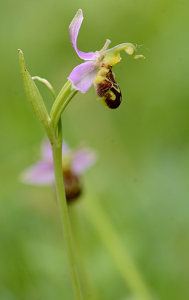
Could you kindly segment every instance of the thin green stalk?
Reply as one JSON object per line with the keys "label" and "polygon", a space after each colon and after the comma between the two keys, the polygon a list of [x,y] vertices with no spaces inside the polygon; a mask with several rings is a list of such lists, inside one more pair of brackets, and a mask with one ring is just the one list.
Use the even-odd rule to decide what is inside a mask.
{"label": "thin green stalk", "polygon": [[56,190],[58,203],[63,230],[65,243],[66,245],[70,268],[72,279],[73,286],[75,294],[77,300],[82,300],[83,298],[81,292],[79,280],[75,261],[74,254],[71,229],[68,211],[65,192],[62,168],[62,143],[60,143],[59,146],[55,145],[52,146],[53,153],[54,167],[55,176]]}
{"label": "thin green stalk", "polygon": [[70,223],[69,215],[66,198],[65,192],[63,175],[62,166],[62,130],[61,115],[69,102],[77,91],[73,88],[71,82],[67,81],[56,98],[53,104],[50,114],[51,123],[51,127],[56,135],[56,139],[57,143],[52,143],[53,158],[54,164],[55,179],[57,198],[60,214],[65,243],[67,251],[69,262],[70,269],[75,296],[77,300],[82,300],[83,298],[81,293],[80,284],[75,261],[73,244],[72,239],[72,233]]}
{"label": "thin green stalk", "polygon": [[74,89],[72,84],[71,81],[68,80],[63,87],[57,97],[53,105],[50,113],[51,123],[54,128],[56,128],[63,112],[67,105],[73,97],[77,92],[78,91]]}
{"label": "thin green stalk", "polygon": [[89,220],[93,225],[95,229],[98,233],[103,243],[107,249],[113,260],[116,266],[123,278],[126,284],[130,289],[137,299],[148,300],[152,300],[153,298],[145,283],[142,278],[138,269],[131,257],[127,249],[120,240],[119,236],[111,222],[101,206],[98,203],[97,199],[93,197],[85,203],[86,214]]}
{"label": "thin green stalk", "polygon": [[39,77],[40,76],[33,76],[32,79],[35,80],[36,80],[42,83],[48,88],[52,95],[54,99],[55,100],[57,96],[56,97],[56,93],[53,87],[49,81],[47,79]]}

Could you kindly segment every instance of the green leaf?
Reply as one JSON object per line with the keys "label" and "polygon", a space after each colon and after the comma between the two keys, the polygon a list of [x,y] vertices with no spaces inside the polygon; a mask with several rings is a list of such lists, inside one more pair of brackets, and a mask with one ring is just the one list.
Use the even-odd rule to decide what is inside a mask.
{"label": "green leaf", "polygon": [[32,78],[26,68],[25,62],[24,59],[23,53],[19,48],[18,52],[19,54],[20,68],[23,81],[26,94],[29,101],[37,117],[40,121],[45,127],[47,130],[49,127],[50,118],[49,116],[45,105],[42,97],[36,85],[32,79]]}

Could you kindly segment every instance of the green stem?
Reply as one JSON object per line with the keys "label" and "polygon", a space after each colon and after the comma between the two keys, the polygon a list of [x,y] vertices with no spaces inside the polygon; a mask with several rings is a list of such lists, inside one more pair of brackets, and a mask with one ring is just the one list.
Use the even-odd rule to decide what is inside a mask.
{"label": "green stem", "polygon": [[56,136],[56,143],[52,142],[52,146],[54,166],[55,178],[57,198],[60,214],[65,243],[67,251],[69,261],[70,269],[75,296],[77,300],[82,300],[83,298],[81,292],[79,279],[77,271],[75,259],[74,254],[74,250],[72,238],[72,233],[70,224],[70,220],[68,210],[66,197],[65,192],[63,175],[62,166],[62,132],[61,115],[69,102],[76,93],[77,91],[72,87],[72,83],[69,81],[67,81],[56,98],[53,104],[50,114],[50,127]]}
{"label": "green stem", "polygon": [[66,245],[70,268],[75,295],[77,300],[81,300],[83,299],[81,293],[79,280],[75,261],[74,254],[72,239],[71,229],[70,222],[67,205],[65,192],[62,168],[62,143],[59,143],[59,145],[53,145],[52,147],[53,153],[54,167],[55,177],[56,187],[57,197],[60,214],[62,225],[64,236],[65,243]]}
{"label": "green stem", "polygon": [[130,256],[126,248],[122,243],[116,231],[108,217],[98,203],[96,199],[91,199],[91,201],[86,201],[86,210],[87,216],[93,225],[95,229],[98,233],[103,243],[109,252],[109,253],[113,259],[116,266],[123,278],[126,283],[129,287],[132,292],[136,297],[136,299],[148,300],[152,300],[153,298],[145,284],[134,262]]}
{"label": "green stem", "polygon": [[50,113],[51,123],[54,128],[56,128],[63,112],[67,105],[73,97],[77,92],[78,91],[73,88],[71,81],[68,80],[63,87],[57,97],[53,105]]}

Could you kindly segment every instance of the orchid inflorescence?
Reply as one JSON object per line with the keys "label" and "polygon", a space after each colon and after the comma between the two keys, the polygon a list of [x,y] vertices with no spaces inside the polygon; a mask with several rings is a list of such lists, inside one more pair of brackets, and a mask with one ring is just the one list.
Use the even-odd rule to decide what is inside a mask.
{"label": "orchid inflorescence", "polygon": [[[68,81],[63,87],[57,97],[51,84],[45,79],[36,76],[32,78],[26,68],[22,51],[19,49],[19,53],[21,72],[23,79],[27,96],[32,106],[35,113],[45,128],[48,136],[52,143],[56,142],[55,132],[62,114],[69,102],[77,92],[86,93],[93,84],[97,93],[97,94],[107,107],[114,109],[120,105],[122,98],[120,87],[115,80],[115,76],[111,68],[121,61],[120,51],[124,51],[136,59],[145,57],[142,55],[136,55],[136,47],[131,43],[126,43],[120,44],[112,48],[108,49],[110,42],[108,38],[100,51],[90,52],[84,53],[77,48],[77,40],[79,32],[83,19],[83,14],[81,9],[79,8],[69,27],[70,40],[75,51],[80,58],[84,60],[84,62],[74,68],[68,77]],[[51,92],[55,100],[51,109],[50,116],[48,113],[42,97],[38,89],[33,80],[36,79],[43,82]]]}
{"label": "orchid inflorescence", "polygon": [[[77,90],[85,94],[93,84],[98,95],[109,108],[115,109],[120,105],[122,97],[119,85],[116,83],[114,74],[112,72],[112,67],[121,61],[120,51],[124,50],[128,54],[136,58],[144,57],[141,55],[136,55],[136,49],[134,45],[130,43],[124,43],[108,49],[111,40],[107,39],[103,47],[100,51],[90,52],[84,53],[77,48],[77,40],[80,28],[83,21],[83,14],[81,9],[79,8],[69,27],[70,40],[75,51],[80,58],[84,60],[84,62],[74,68],[68,78],[68,82],[63,88],[63,98],[60,91],[58,98],[51,84],[45,79],[38,76],[31,77],[26,68],[22,52],[19,50],[20,57],[21,71],[23,78],[27,95],[31,103],[36,114],[45,127],[52,145],[55,141],[56,132],[56,127],[64,109],[67,104],[67,100],[64,94],[67,92],[67,98],[69,98],[69,94],[71,94],[71,98]],[[42,153],[42,161],[35,166],[30,168],[25,174],[25,181],[35,184],[50,183],[49,181],[53,179],[53,164],[52,151],[46,149],[43,144],[44,151]],[[51,92],[55,100],[50,114],[49,116],[41,96],[37,87],[34,82],[34,80],[42,81]],[[65,142],[63,146],[64,151],[66,149]],[[53,116],[57,114],[58,115],[57,119]],[[64,181],[66,178],[64,169]],[[47,159],[47,153],[49,153],[49,158]],[[53,123],[53,118],[57,120]],[[50,148],[50,143],[47,147]],[[64,156],[63,161],[66,160]]]}
{"label": "orchid inflorescence", "polygon": [[[95,163],[96,159],[95,153],[89,149],[83,148],[73,151],[63,142],[61,117],[68,104],[77,92],[86,93],[93,84],[98,96],[108,108],[115,109],[120,105],[122,98],[120,87],[115,80],[115,76],[111,70],[121,59],[120,52],[124,51],[136,59],[145,57],[142,55],[136,55],[136,47],[130,43],[123,43],[109,49],[110,40],[107,39],[103,47],[100,51],[90,52],[84,53],[77,48],[77,40],[79,32],[83,19],[83,13],[79,8],[69,27],[69,30],[71,42],[74,49],[77,54],[84,62],[74,68],[68,77],[68,80],[57,95],[52,86],[47,80],[38,76],[31,76],[26,67],[23,54],[19,49],[19,56],[21,73],[27,97],[32,107],[35,114],[43,126],[50,141],[43,142],[41,150],[42,158],[36,164],[28,168],[22,175],[22,179],[25,183],[41,185],[56,185],[57,201],[60,213],[62,226],[68,257],[73,286],[75,294],[77,300],[83,300],[75,261],[70,222],[67,205],[67,201],[77,198],[81,193],[82,188],[81,179],[81,175],[84,171]],[[50,90],[54,100],[49,114],[42,96],[34,81],[36,80],[41,82]]]}

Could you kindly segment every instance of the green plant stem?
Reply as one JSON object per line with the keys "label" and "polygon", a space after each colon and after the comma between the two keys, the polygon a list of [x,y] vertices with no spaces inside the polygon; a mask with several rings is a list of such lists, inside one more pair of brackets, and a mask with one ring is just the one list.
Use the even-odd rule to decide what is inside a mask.
{"label": "green plant stem", "polygon": [[63,175],[62,166],[62,132],[61,115],[69,102],[77,92],[72,86],[72,83],[68,80],[59,93],[54,102],[50,114],[50,120],[51,118],[50,126],[54,132],[56,136],[56,143],[52,143],[53,158],[54,164],[55,179],[56,187],[57,198],[60,214],[65,243],[67,251],[69,262],[70,269],[75,296],[77,300],[82,300],[83,298],[81,292],[79,279],[74,255],[74,251],[72,238],[72,234],[69,215],[66,197],[65,192]]}
{"label": "green plant stem", "polygon": [[152,300],[153,298],[150,292],[146,286],[134,262],[130,256],[128,251],[121,241],[118,234],[112,224],[108,217],[101,206],[98,203],[97,199],[94,199],[94,197],[89,197],[85,203],[86,214],[89,220],[93,225],[95,229],[98,233],[104,245],[113,259],[116,266],[123,278],[125,282],[132,292],[136,299],[147,300]]}
{"label": "green plant stem", "polygon": [[54,168],[55,176],[56,188],[57,198],[60,214],[61,220],[64,236],[65,243],[66,245],[70,268],[75,295],[77,300],[82,300],[83,298],[81,294],[80,284],[79,281],[74,255],[73,245],[72,240],[72,236],[70,222],[67,205],[66,197],[65,193],[63,176],[62,165],[62,143],[59,143],[59,145],[53,145],[52,148],[53,152]]}
{"label": "green plant stem", "polygon": [[63,112],[70,101],[77,92],[78,91],[73,88],[71,81],[68,80],[63,87],[57,97],[54,103],[53,104],[50,114],[51,123],[54,129],[55,128],[56,128]]}

